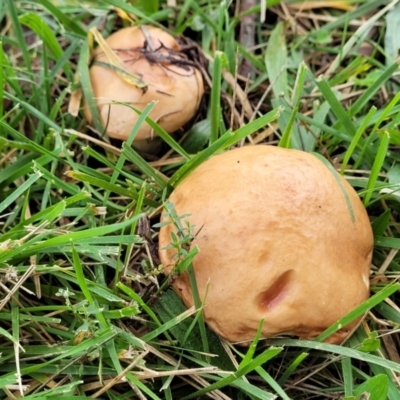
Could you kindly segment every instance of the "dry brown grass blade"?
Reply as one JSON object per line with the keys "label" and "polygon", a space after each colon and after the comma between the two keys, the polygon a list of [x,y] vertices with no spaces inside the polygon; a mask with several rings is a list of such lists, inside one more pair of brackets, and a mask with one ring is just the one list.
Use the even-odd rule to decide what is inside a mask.
{"label": "dry brown grass blade", "polygon": [[136,19],[135,15],[131,14],[129,14],[120,8],[119,7],[115,7],[115,10],[118,15],[122,20],[130,22],[132,24],[134,24],[136,20]]}
{"label": "dry brown grass blade", "polygon": [[73,116],[76,117],[79,115],[80,105],[83,96],[81,87],[77,89],[72,91],[68,105],[68,113]]}
{"label": "dry brown grass blade", "polygon": [[385,260],[382,264],[377,273],[378,274],[384,274],[387,269],[390,265],[393,260],[397,254],[399,250],[400,249],[391,249],[388,255]]}
{"label": "dry brown grass blade", "polygon": [[18,290],[22,285],[31,275],[34,271],[35,269],[35,265],[31,265],[24,274],[18,281],[11,290],[10,289],[4,299],[0,302],[0,311],[5,306],[12,297]]}
{"label": "dry brown grass blade", "polygon": [[0,166],[1,166],[11,159],[12,159],[13,155],[14,156],[17,151],[16,147],[4,155],[0,160]]}
{"label": "dry brown grass blade", "polygon": [[141,360],[149,353],[149,350],[145,350],[147,351],[142,352],[139,356],[122,371],[114,378],[110,380],[107,384],[91,396],[91,398],[98,398],[98,397],[123,379],[125,379],[125,375],[136,366],[139,362]]}
{"label": "dry brown grass blade", "polygon": [[236,97],[240,102],[243,108],[246,118],[250,120],[252,117],[253,113],[253,109],[244,90],[241,88],[237,81],[232,74],[228,71],[227,70],[223,70],[222,74],[227,83],[228,83],[235,92],[236,93]]}
{"label": "dry brown grass blade", "polygon": [[[382,335],[381,338],[385,347],[386,351],[388,355],[391,360],[397,363],[400,363],[400,356],[397,350],[397,346],[396,345],[395,340],[392,335]],[[394,330],[393,332],[390,333],[394,333]]]}
{"label": "dry brown grass blade", "polygon": [[[186,369],[186,366],[181,363],[178,363],[174,358],[167,354],[162,353],[155,348],[147,344],[146,343],[146,348],[150,350],[150,352],[166,362],[171,365],[175,366],[176,368],[180,367]],[[206,380],[201,377],[197,375],[191,375],[192,380],[183,376],[181,378],[189,384],[197,389],[200,389],[208,386],[209,384]],[[215,390],[207,395],[216,400],[230,400],[232,399],[219,390]]]}
{"label": "dry brown grass blade", "polygon": [[109,144],[103,141],[104,140],[97,139],[91,136],[75,130],[73,129],[66,129],[65,128],[64,133],[71,135],[75,135],[81,139],[85,140],[101,147],[108,151],[109,151],[114,154],[119,155],[121,154],[121,150],[116,147]]}
{"label": "dry brown grass blade", "polygon": [[126,82],[139,88],[143,89],[147,87],[147,83],[140,78],[127,71],[123,62],[118,56],[110,47],[106,41],[99,32],[96,27],[90,29],[89,33],[97,42],[107,58],[111,66],[115,67],[115,72]]}
{"label": "dry brown grass blade", "polygon": [[330,0],[322,1],[316,0],[314,1],[306,1],[299,3],[289,4],[288,7],[293,9],[300,10],[305,10],[325,8],[334,8],[343,10],[348,11],[354,10],[355,7],[346,1]]}

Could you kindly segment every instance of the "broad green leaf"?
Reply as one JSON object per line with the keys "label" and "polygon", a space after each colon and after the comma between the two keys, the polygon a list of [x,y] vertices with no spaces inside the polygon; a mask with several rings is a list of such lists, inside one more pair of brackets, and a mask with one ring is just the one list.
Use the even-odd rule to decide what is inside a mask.
{"label": "broad green leaf", "polygon": [[369,379],[362,384],[357,387],[354,393],[358,400],[368,399],[369,400],[387,400],[388,388],[388,377],[385,375],[378,375]]}
{"label": "broad green leaf", "polygon": [[283,22],[279,22],[273,30],[268,42],[265,58],[265,63],[268,74],[269,81],[272,86],[272,88],[275,98],[278,98],[283,95],[288,100],[288,89],[287,66],[287,50],[286,46],[284,26]]}
{"label": "broad green leaf", "polygon": [[32,13],[28,13],[19,17],[20,23],[28,27],[34,31],[43,41],[47,46],[55,59],[62,57],[63,51],[53,32],[45,21],[37,14]]}
{"label": "broad green leaf", "polygon": [[200,121],[193,125],[187,136],[182,143],[182,147],[189,153],[194,154],[198,152],[203,149],[209,139],[210,135],[211,127],[211,123],[209,119],[204,120]]}
{"label": "broad green leaf", "polygon": [[389,11],[386,15],[386,26],[384,42],[386,60],[386,64],[389,65],[396,61],[399,56],[400,44],[400,5],[399,3]]}

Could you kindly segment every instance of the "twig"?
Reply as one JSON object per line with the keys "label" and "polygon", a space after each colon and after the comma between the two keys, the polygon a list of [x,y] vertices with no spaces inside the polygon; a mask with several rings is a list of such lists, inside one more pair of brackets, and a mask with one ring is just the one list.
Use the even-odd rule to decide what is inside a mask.
{"label": "twig", "polygon": [[[239,43],[245,48],[251,50],[255,45],[255,28],[256,24],[257,14],[253,13],[252,14],[244,15],[241,19],[239,37]],[[249,60],[245,59],[242,63],[239,70],[240,74],[245,77],[249,76],[253,69],[252,64]],[[241,0],[240,5],[240,13],[243,13],[248,10],[252,8],[257,6],[258,0]]]}

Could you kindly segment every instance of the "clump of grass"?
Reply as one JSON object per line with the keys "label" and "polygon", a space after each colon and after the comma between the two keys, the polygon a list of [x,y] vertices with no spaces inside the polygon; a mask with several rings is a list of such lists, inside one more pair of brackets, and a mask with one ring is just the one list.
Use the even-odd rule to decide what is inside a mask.
{"label": "clump of grass", "polygon": [[[399,337],[400,311],[398,306],[400,230],[398,221],[400,168],[398,49],[395,26],[400,17],[399,2],[387,0],[332,2],[333,8],[321,9],[317,2],[289,2],[268,7],[266,22],[256,21],[256,48],[241,47],[236,33],[243,17],[235,3],[183,1],[138,1],[133,4],[117,0],[93,2],[19,1],[6,0],[0,7],[1,34],[0,61],[0,398],[54,398],[185,399],[210,397],[216,399],[262,399],[361,398],[397,400],[399,396]],[[313,342],[285,338],[253,343],[247,350],[227,343],[206,329],[201,319],[201,305],[188,311],[170,289],[157,260],[157,221],[168,194],[189,173],[213,154],[237,145],[264,143],[319,153],[355,187],[368,210],[375,236],[375,248],[371,277],[371,298]],[[153,104],[146,107],[126,144],[110,142],[100,135],[103,128],[98,120],[91,128],[80,115],[77,119],[68,113],[68,102],[77,85],[76,74],[80,75],[83,92],[89,93],[87,31],[95,26],[106,34],[130,22],[164,25],[174,33],[184,32],[199,44],[209,61],[208,76],[211,89],[206,95],[206,106],[182,135],[168,136],[148,116]],[[147,120],[165,143],[163,153],[150,161],[130,147],[140,123]],[[320,342],[342,323],[365,313],[366,318],[344,347]],[[244,59],[252,67],[249,77],[237,74]],[[257,5],[243,13],[263,15],[263,7]]]}

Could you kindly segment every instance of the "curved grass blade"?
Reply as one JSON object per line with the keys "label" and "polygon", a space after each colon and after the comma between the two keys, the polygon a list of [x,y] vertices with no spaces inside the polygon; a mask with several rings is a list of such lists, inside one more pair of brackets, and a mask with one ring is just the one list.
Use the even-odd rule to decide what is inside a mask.
{"label": "curved grass blade", "polygon": [[342,346],[324,343],[305,340],[287,339],[272,339],[267,342],[274,346],[281,346],[286,347],[291,346],[295,347],[312,349],[351,358],[384,367],[396,372],[400,372],[400,364],[393,361],[389,360],[367,353],[346,347]]}
{"label": "curved grass blade", "polygon": [[368,113],[363,120],[361,124],[357,130],[350,144],[345,153],[342,164],[340,173],[343,175],[344,171],[345,170],[350,159],[362,135],[365,131],[376,111],[376,107],[372,106]]}
{"label": "curved grass blade", "polygon": [[354,210],[350,199],[348,195],[347,191],[343,185],[339,174],[338,173],[329,162],[328,160],[327,160],[321,155],[317,153],[311,153],[315,156],[329,169],[335,178],[336,181],[339,186],[346,201],[348,207],[349,213],[353,222],[356,222]]}
{"label": "curved grass blade", "polygon": [[387,286],[364,302],[338,321],[331,326],[319,335],[314,341],[323,341],[340,329],[364,314],[369,310],[377,305],[394,293],[400,289],[400,284],[388,284]]}
{"label": "curved grass blade", "polygon": [[245,367],[240,368],[234,373],[214,383],[203,389],[197,391],[189,396],[185,396],[182,400],[196,398],[217,389],[220,389],[228,385],[233,383],[244,375],[248,374],[256,368],[273,358],[277,356],[283,349],[283,347],[270,347],[252,361],[244,366]]}
{"label": "curved grass blade", "polygon": [[192,171],[217,152],[228,148],[234,145],[242,139],[260,129],[269,123],[277,119],[280,115],[281,109],[278,108],[273,110],[261,117],[240,128],[234,132],[228,131],[219,138],[211,145],[193,157],[174,173],[170,179],[169,184],[174,187],[180,182]]}
{"label": "curved grass blade", "polygon": [[364,198],[363,202],[365,207],[367,207],[369,203],[373,193],[377,180],[380,171],[382,167],[386,157],[388,148],[390,141],[390,136],[388,132],[384,131],[381,138],[381,142],[374,162],[372,167],[370,176],[368,181]]}
{"label": "curved grass blade", "polygon": [[41,178],[42,174],[42,173],[38,171],[33,174],[14,191],[4,200],[0,203],[0,213],[2,212],[17,199],[26,191],[40,178]]}
{"label": "curved grass blade", "polygon": [[72,19],[67,16],[57,7],[49,0],[36,0],[36,2],[41,4],[49,11],[51,15],[58,19],[64,28],[67,28],[70,32],[83,38],[86,36],[86,31],[76,22]]}
{"label": "curved grass blade", "polygon": [[221,75],[222,71],[221,60],[223,53],[217,51],[214,57],[212,80],[211,96],[210,111],[211,129],[210,138],[210,144],[212,144],[218,139],[219,135],[219,130],[221,114]]}
{"label": "curved grass blade", "polygon": [[[97,303],[94,299],[91,292],[88,287],[86,283],[86,279],[85,278],[81,261],[72,241],[71,245],[72,249],[72,256],[73,264],[79,286],[88,303],[96,309],[100,309]],[[107,328],[108,324],[101,311],[97,311],[96,316],[98,320],[103,328]]]}

